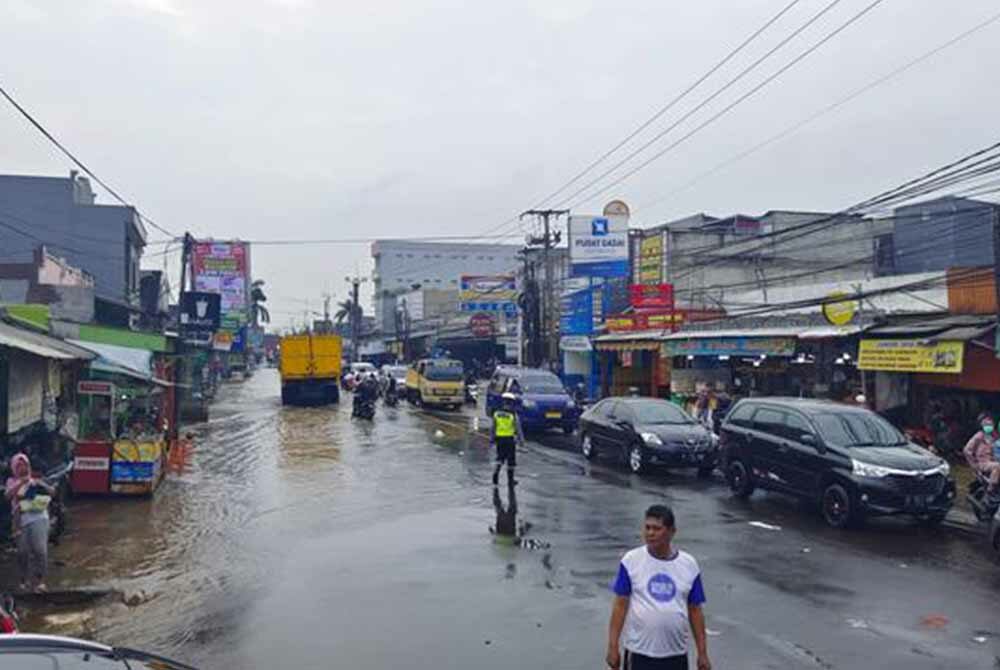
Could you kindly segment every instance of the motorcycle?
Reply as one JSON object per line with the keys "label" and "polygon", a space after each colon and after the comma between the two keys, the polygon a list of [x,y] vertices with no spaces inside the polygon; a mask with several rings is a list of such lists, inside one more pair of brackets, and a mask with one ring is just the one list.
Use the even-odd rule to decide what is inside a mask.
{"label": "motorcycle", "polygon": [[1000,494],[992,494],[988,493],[989,482],[987,477],[976,470],[976,478],[969,484],[966,498],[976,518],[981,522],[989,522],[1000,507]]}
{"label": "motorcycle", "polygon": [[397,392],[391,389],[387,389],[383,399],[383,403],[388,407],[397,407],[399,399]]}
{"label": "motorcycle", "polygon": [[478,405],[479,397],[479,388],[477,382],[466,382],[464,395],[466,404],[475,406]]}
{"label": "motorcycle", "polygon": [[375,406],[372,400],[364,399],[359,395],[356,394],[353,402],[352,418],[358,418],[368,420],[373,420],[375,415]]}
{"label": "motorcycle", "polygon": [[14,600],[12,595],[5,593],[0,596],[0,635],[4,635],[15,634],[19,632],[18,628],[19,618],[16,611]]}

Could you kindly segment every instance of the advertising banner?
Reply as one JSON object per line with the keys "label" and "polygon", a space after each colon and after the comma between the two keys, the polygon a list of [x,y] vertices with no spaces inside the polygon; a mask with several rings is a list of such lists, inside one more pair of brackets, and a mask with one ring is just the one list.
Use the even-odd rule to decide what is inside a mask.
{"label": "advertising banner", "polygon": [[655,309],[672,310],[674,306],[674,297],[673,284],[634,284],[629,286],[629,296],[631,307],[638,309]]}
{"label": "advertising banner", "polygon": [[182,331],[186,334],[192,332],[213,332],[219,329],[221,322],[221,297],[218,293],[198,292],[187,292],[183,294],[180,306],[180,323]]}
{"label": "advertising banner", "polygon": [[951,341],[929,342],[917,340],[887,340],[865,339],[860,342],[858,368],[864,370],[891,371],[897,372],[962,373],[963,367],[964,341]]}
{"label": "advertising banner", "polygon": [[638,280],[640,284],[649,285],[659,284],[662,280],[662,268],[664,247],[662,232],[643,238],[640,243]]}
{"label": "advertising banner", "polygon": [[685,313],[681,311],[653,313],[632,313],[607,317],[606,324],[609,332],[626,332],[646,330],[667,329],[684,323],[686,319]]}
{"label": "advertising banner", "polygon": [[192,251],[192,269],[194,289],[199,292],[216,293],[220,295],[221,329],[234,332],[249,321],[249,285],[250,281],[249,252],[249,244],[245,242],[231,241],[206,241],[194,243]]}
{"label": "advertising banner", "polygon": [[664,342],[663,350],[666,355],[673,356],[683,355],[706,356],[726,355],[733,356],[747,356],[751,357],[764,355],[789,357],[795,355],[796,337],[716,337],[681,340],[669,340]]}
{"label": "advertising banner", "polygon": [[584,335],[592,333],[594,329],[594,290],[588,289],[577,291],[566,294],[561,298],[560,331],[561,335]]}
{"label": "advertising banner", "polygon": [[570,262],[573,276],[606,277],[617,277],[628,276],[629,270],[628,219],[622,216],[570,216],[568,225]]}
{"label": "advertising banner", "polygon": [[459,296],[460,310],[464,312],[484,311],[489,312],[504,312],[510,314],[515,314],[517,310],[517,293],[516,280],[513,275],[461,275]]}

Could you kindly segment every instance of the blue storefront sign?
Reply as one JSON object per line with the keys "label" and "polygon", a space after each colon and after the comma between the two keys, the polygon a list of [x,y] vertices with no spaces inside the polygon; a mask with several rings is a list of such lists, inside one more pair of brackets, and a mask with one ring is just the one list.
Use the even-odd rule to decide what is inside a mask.
{"label": "blue storefront sign", "polygon": [[627,218],[616,216],[571,216],[568,223],[569,239],[569,247],[572,275],[576,277],[622,277],[629,274],[629,251]]}
{"label": "blue storefront sign", "polygon": [[593,323],[594,319],[593,308],[594,297],[593,290],[589,288],[566,294],[562,297],[561,302],[560,331],[562,335],[585,335],[593,332]]}
{"label": "blue storefront sign", "polygon": [[714,356],[718,355],[741,356],[794,356],[796,347],[796,337],[763,337],[743,336],[741,337],[717,337],[670,340],[664,343],[665,353],[672,356],[686,355],[695,356]]}

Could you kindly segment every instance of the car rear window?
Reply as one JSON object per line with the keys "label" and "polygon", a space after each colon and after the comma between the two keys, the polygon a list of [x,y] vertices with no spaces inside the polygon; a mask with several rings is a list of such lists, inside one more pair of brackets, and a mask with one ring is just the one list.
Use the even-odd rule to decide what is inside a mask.
{"label": "car rear window", "polygon": [[727,422],[740,427],[748,428],[752,427],[752,418],[755,407],[753,404],[745,403],[740,404],[729,414]]}

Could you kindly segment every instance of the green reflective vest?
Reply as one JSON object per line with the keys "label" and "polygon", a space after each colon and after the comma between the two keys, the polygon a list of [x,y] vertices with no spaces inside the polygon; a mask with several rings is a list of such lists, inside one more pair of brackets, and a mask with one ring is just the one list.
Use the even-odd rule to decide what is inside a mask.
{"label": "green reflective vest", "polygon": [[494,435],[497,437],[514,437],[516,433],[515,415],[509,412],[503,411],[496,411],[493,417]]}

